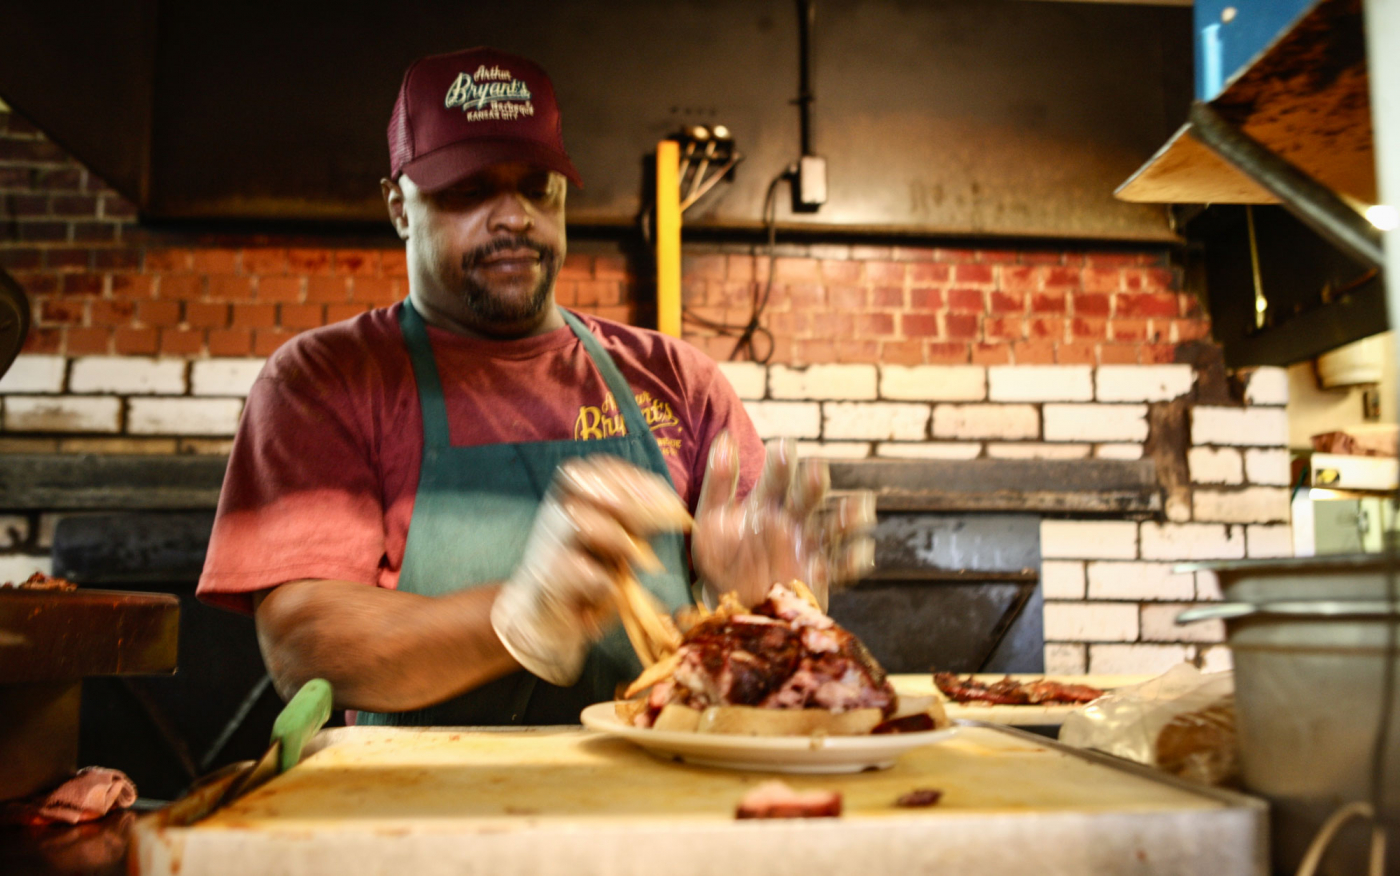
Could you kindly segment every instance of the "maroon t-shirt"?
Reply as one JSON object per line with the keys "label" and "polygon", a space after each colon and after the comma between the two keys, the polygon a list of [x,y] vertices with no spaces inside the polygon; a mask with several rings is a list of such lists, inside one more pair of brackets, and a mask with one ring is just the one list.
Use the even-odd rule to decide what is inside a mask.
{"label": "maroon t-shirt", "polygon": [[[298,579],[341,579],[394,589],[401,569],[419,476],[424,433],[416,383],[398,322],[400,304],[297,336],[271,356],[250,392],[231,455],[198,593],[206,602],[246,612],[251,610],[251,593]],[[622,417],[600,373],[569,327],[517,341],[487,341],[427,328],[443,388],[453,446],[612,437],[625,431]],[[726,428],[737,437],[741,451],[740,495],[750,490],[761,468],[764,448],[741,403],[713,361],[688,344],[654,332],[580,314],[627,380],[663,454],[678,492],[694,511],[712,439]]]}

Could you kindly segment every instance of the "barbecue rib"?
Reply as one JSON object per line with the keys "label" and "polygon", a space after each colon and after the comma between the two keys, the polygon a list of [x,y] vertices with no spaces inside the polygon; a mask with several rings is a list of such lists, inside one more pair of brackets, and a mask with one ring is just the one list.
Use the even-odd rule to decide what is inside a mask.
{"label": "barbecue rib", "polygon": [[896,696],[883,671],[862,643],[788,586],[775,583],[762,603],[747,610],[730,600],[720,610],[698,621],[684,634],[680,648],[666,662],[669,675],[654,682],[645,707],[631,719],[636,726],[651,727],[663,708],[674,703],[701,710],[712,706],[746,706],[782,710],[820,709],[837,715],[857,709],[878,709],[887,718],[896,708]]}
{"label": "barbecue rib", "polygon": [[950,699],[958,703],[981,702],[993,705],[1079,704],[1090,702],[1102,695],[1103,691],[1087,685],[1063,683],[1046,680],[1018,682],[1009,676],[989,684],[976,679],[970,675],[965,679],[959,678],[955,673],[939,672],[934,674],[935,685]]}

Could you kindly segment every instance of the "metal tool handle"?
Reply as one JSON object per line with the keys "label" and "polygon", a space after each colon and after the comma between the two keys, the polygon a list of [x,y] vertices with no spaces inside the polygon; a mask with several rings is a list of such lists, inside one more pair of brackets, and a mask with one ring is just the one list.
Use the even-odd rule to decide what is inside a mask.
{"label": "metal tool handle", "polygon": [[1360,617],[1373,618],[1400,617],[1400,611],[1388,601],[1322,601],[1310,600],[1263,603],[1223,603],[1193,608],[1181,613],[1176,619],[1176,624],[1187,624],[1210,619],[1230,620],[1253,616],[1284,616],[1298,618],[1327,618]]}
{"label": "metal tool handle", "polygon": [[332,686],[324,679],[317,678],[306,682],[287,704],[275,720],[271,736],[272,744],[280,743],[278,772],[285,772],[299,762],[304,745],[321,729],[329,718],[333,700]]}

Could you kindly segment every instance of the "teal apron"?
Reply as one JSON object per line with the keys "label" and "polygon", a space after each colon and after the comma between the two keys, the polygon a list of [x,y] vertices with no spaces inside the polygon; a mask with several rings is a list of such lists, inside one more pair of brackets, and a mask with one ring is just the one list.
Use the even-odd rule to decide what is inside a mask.
{"label": "teal apron", "polygon": [[[611,454],[671,480],[667,465],[628,384],[598,340],[578,318],[564,309],[559,310],[610,389],[626,424],[626,435],[602,439],[525,442],[463,447],[451,447],[443,391],[424,321],[407,299],[399,319],[416,380],[425,433],[421,469],[398,590],[432,596],[506,580],[519,564],[538,507],[559,465],[567,459],[595,454]],[[642,669],[621,627],[616,624],[590,649],[580,680],[569,688],[555,687],[522,669],[440,704],[404,713],[359,713],[358,723],[427,726],[575,724],[585,706],[614,698],[617,684],[633,680]],[[672,611],[690,601],[688,564],[681,534],[664,534],[651,541],[667,571],[657,575],[638,574],[644,585]]]}

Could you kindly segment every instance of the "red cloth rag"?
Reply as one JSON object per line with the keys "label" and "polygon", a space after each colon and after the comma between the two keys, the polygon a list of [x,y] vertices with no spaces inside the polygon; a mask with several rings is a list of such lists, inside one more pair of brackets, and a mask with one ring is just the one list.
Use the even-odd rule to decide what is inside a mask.
{"label": "red cloth rag", "polygon": [[74,824],[102,818],[112,810],[128,808],[135,802],[137,795],[135,786],[125,774],[116,770],[97,767],[89,767],[81,770],[73,777],[47,793],[7,804],[0,813],[0,821],[37,826],[58,822]]}

